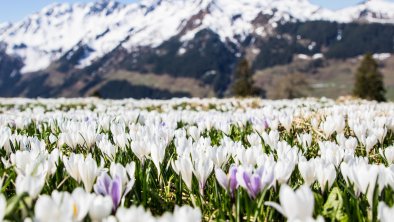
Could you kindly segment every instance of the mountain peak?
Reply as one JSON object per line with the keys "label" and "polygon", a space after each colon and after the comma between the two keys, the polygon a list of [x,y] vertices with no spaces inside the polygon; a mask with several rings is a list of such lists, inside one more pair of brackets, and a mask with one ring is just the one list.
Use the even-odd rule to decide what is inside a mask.
{"label": "mountain peak", "polygon": [[[210,29],[218,35],[221,41],[238,44],[251,34],[257,32],[262,35],[266,34],[264,28],[270,29],[275,27],[278,22],[286,22],[316,20],[327,20],[341,22],[357,21],[361,19],[370,22],[394,23],[394,4],[381,0],[370,0],[361,5],[355,6],[335,12],[313,4],[308,0],[155,0],[144,0],[129,4],[124,4],[114,0],[99,0],[88,3],[62,3],[52,4],[18,22],[10,24],[4,23],[0,24],[0,42],[7,43],[7,53],[19,55],[23,59],[25,66],[22,71],[31,72],[46,68],[52,62],[81,46],[91,49],[86,52],[78,65],[82,67],[86,66],[110,52],[117,47],[121,46],[128,50],[132,50],[141,47],[149,47],[154,48],[172,37],[179,36],[183,42],[194,38],[195,34],[204,29]],[[256,27],[255,20],[261,14],[266,15],[265,27]]]}
{"label": "mountain peak", "polygon": [[357,5],[342,9],[336,12],[342,17],[344,22],[357,21],[363,21],[381,23],[394,23],[394,3],[383,0],[366,0]]}

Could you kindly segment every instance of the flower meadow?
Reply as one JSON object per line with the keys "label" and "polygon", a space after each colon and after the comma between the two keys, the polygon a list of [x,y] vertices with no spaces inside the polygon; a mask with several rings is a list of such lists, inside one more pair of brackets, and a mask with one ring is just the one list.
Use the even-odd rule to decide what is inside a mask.
{"label": "flower meadow", "polygon": [[394,104],[351,100],[336,101],[325,99],[308,99],[272,101],[256,99],[175,99],[166,101],[152,100],[103,100],[88,98],[84,99],[0,99],[0,188],[0,219],[6,221],[35,221],[42,222],[65,221],[147,222],[250,221],[392,221],[394,213]]}

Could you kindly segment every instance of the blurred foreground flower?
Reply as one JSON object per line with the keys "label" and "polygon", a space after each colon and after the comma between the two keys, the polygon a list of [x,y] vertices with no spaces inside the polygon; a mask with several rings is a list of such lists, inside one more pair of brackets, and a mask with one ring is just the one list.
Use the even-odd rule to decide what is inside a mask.
{"label": "blurred foreground flower", "polygon": [[[290,221],[315,221],[313,218],[314,204],[314,197],[312,192],[308,186],[306,185],[301,186],[297,191],[292,191],[294,190],[285,184],[281,186],[279,197],[281,206],[274,202],[266,202],[265,205],[270,206],[274,208],[278,211]],[[316,221],[324,221],[320,216]]]}
{"label": "blurred foreground flower", "polygon": [[388,207],[384,202],[380,202],[378,206],[378,219],[382,222],[388,222],[393,221],[394,215],[394,207]]}

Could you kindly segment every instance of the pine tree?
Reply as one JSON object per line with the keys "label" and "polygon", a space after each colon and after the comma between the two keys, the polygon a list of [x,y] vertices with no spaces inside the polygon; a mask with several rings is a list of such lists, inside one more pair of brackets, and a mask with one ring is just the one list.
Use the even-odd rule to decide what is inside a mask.
{"label": "pine tree", "polygon": [[232,95],[238,97],[244,97],[255,96],[259,94],[258,90],[254,87],[254,83],[251,69],[250,68],[249,62],[245,59],[243,59],[238,65],[234,74],[234,78],[231,90]]}
{"label": "pine tree", "polygon": [[378,67],[378,63],[374,60],[372,54],[366,54],[363,59],[359,67],[356,72],[355,77],[355,84],[353,92],[354,96],[356,96],[363,99],[380,101],[378,102],[386,101],[385,95],[385,91],[383,79],[383,75],[379,71]]}

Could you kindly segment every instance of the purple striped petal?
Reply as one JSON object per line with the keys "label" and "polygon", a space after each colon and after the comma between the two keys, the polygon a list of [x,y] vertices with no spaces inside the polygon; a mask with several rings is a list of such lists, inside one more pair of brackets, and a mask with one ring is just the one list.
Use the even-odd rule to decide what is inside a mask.
{"label": "purple striped petal", "polygon": [[115,180],[112,181],[111,188],[111,193],[110,193],[113,203],[114,211],[119,206],[121,199],[121,186],[120,181],[115,179]]}

